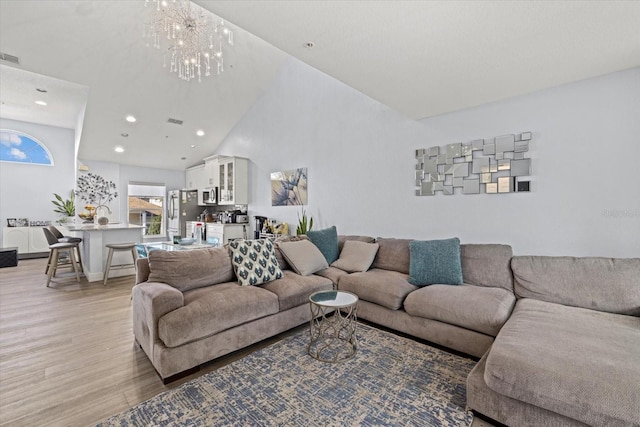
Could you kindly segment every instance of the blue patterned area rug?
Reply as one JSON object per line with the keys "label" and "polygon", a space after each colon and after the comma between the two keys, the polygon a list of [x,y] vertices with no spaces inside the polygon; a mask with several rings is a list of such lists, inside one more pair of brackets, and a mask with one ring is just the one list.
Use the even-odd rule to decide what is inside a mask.
{"label": "blue patterned area rug", "polygon": [[357,330],[358,346],[356,355],[351,359],[336,364],[317,361],[306,353],[310,332],[304,330],[181,386],[163,393],[127,411],[109,418],[98,426],[376,426],[470,426],[473,416],[465,410],[465,379],[476,362],[360,323]]}

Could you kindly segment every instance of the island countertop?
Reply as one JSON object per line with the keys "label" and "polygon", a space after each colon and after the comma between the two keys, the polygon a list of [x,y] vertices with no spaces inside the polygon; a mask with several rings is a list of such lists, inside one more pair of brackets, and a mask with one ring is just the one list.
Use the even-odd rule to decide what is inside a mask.
{"label": "island countertop", "polygon": [[69,231],[108,231],[112,230],[137,229],[145,228],[140,225],[127,224],[121,223],[114,223],[112,224],[103,225],[89,224],[67,224],[66,227]]}

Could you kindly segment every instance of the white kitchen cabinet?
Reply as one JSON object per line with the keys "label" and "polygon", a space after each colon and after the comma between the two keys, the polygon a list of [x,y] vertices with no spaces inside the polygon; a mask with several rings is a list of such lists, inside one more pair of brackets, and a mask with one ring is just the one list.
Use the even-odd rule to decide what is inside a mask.
{"label": "white kitchen cabinet", "polygon": [[196,189],[202,189],[207,187],[206,183],[207,179],[205,175],[205,165],[203,164],[186,169],[185,174],[185,182],[186,188],[191,190]]}
{"label": "white kitchen cabinet", "polygon": [[218,171],[218,156],[211,156],[204,159],[205,163],[204,168],[204,175],[206,184],[204,188],[211,188],[219,186]]}
{"label": "white kitchen cabinet", "polygon": [[232,205],[239,204],[244,205],[248,204],[248,159],[237,157],[218,157],[219,205]]}
{"label": "white kitchen cabinet", "polygon": [[218,239],[220,245],[225,244],[234,239],[244,239],[248,238],[250,230],[248,224],[232,224],[210,223],[206,223],[206,235],[207,239],[214,237]]}
{"label": "white kitchen cabinet", "polygon": [[41,253],[49,251],[49,245],[47,240],[41,227],[3,227],[3,247],[18,247],[18,254],[22,254]]}

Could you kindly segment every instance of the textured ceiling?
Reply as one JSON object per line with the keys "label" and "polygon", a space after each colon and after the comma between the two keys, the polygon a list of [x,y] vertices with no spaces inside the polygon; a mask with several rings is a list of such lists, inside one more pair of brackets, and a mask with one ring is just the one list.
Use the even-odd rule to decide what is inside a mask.
{"label": "textured ceiling", "polygon": [[[81,123],[79,158],[181,170],[213,152],[275,76],[290,54],[415,120],[640,65],[640,1],[585,1],[557,2],[523,1],[195,1],[228,21],[234,30],[234,46],[225,54],[226,73],[203,81],[184,82],[162,68],[162,56],[142,41],[142,25],[148,12],[143,0],[111,1],[1,0],[0,5],[0,51],[20,57],[20,66],[0,66],[1,117],[69,127],[71,123]],[[45,84],[30,73],[51,77],[48,83],[50,100],[47,115],[35,103],[28,113],[35,86]],[[182,127],[167,123],[169,117],[184,120]],[[135,124],[125,122],[124,117],[131,113],[139,119]],[[112,149],[118,144],[127,150],[119,155]],[[197,128],[205,130],[205,137],[195,136]],[[303,46],[309,40],[315,44],[311,50]],[[30,72],[23,76],[17,70]]]}

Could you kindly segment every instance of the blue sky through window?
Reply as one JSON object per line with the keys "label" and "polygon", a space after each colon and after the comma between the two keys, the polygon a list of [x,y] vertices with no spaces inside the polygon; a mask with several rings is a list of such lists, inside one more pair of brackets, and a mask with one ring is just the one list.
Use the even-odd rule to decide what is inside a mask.
{"label": "blue sky through window", "polygon": [[48,149],[40,142],[34,138],[21,132],[2,129],[0,132],[0,161],[46,165],[53,165],[53,159]]}

